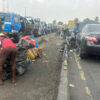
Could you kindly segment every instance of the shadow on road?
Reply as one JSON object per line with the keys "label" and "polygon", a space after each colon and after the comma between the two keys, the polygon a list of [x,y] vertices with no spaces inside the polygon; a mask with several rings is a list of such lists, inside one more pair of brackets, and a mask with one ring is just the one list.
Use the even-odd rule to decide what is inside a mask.
{"label": "shadow on road", "polygon": [[82,62],[88,62],[91,63],[89,62],[94,63],[100,63],[100,56],[91,55],[87,55],[84,59],[82,59],[79,57]]}

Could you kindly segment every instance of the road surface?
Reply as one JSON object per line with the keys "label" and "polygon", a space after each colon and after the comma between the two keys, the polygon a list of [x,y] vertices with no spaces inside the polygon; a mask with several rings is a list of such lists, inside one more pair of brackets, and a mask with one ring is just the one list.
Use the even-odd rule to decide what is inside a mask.
{"label": "road surface", "polygon": [[100,57],[91,56],[87,56],[86,60],[85,58],[84,60],[79,58],[76,52],[70,52],[69,55],[69,79],[70,95],[70,100],[100,100]]}
{"label": "road surface", "polygon": [[63,41],[59,39],[59,36],[58,36],[54,33],[43,37],[46,37],[42,40],[45,41],[40,45],[43,49],[43,57],[39,59],[37,59],[30,65],[27,73],[26,73],[22,76],[17,78],[16,84],[12,84],[10,80],[5,81],[3,86],[0,86],[0,100],[55,100],[57,99],[58,89],[59,82],[60,78],[60,75],[62,63],[62,59],[63,51],[62,53],[63,45]]}

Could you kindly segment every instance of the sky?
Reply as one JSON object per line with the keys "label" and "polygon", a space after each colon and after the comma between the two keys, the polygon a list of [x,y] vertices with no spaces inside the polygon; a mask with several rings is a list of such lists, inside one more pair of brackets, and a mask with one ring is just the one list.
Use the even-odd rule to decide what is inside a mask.
{"label": "sky", "polygon": [[12,12],[17,13],[23,16],[25,16],[25,12],[26,10],[26,15],[28,16],[32,16],[33,18],[37,18],[37,17],[44,21],[51,22],[53,20],[62,21],[67,24],[68,20],[72,20],[77,17],[78,18],[81,20],[83,20],[85,18],[89,18],[94,19],[96,15],[100,17],[100,0],[5,0],[0,0],[0,11],[4,10],[3,9],[3,2],[1,1],[5,1],[5,11],[7,11],[7,1],[8,1],[8,4],[9,12]]}

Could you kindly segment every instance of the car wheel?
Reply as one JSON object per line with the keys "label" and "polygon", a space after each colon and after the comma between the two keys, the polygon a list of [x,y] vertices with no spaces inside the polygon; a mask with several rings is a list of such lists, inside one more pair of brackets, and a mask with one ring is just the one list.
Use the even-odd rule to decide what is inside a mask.
{"label": "car wheel", "polygon": [[83,59],[87,56],[83,53],[82,54],[82,50],[81,47],[77,49],[79,49],[79,55],[81,59]]}

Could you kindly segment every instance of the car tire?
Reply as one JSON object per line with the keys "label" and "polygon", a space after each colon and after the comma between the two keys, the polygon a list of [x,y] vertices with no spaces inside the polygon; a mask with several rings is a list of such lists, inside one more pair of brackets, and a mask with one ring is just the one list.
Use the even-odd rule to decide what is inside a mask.
{"label": "car tire", "polygon": [[87,56],[83,53],[82,54],[82,50],[80,46],[79,51],[79,55],[81,59],[83,59]]}

